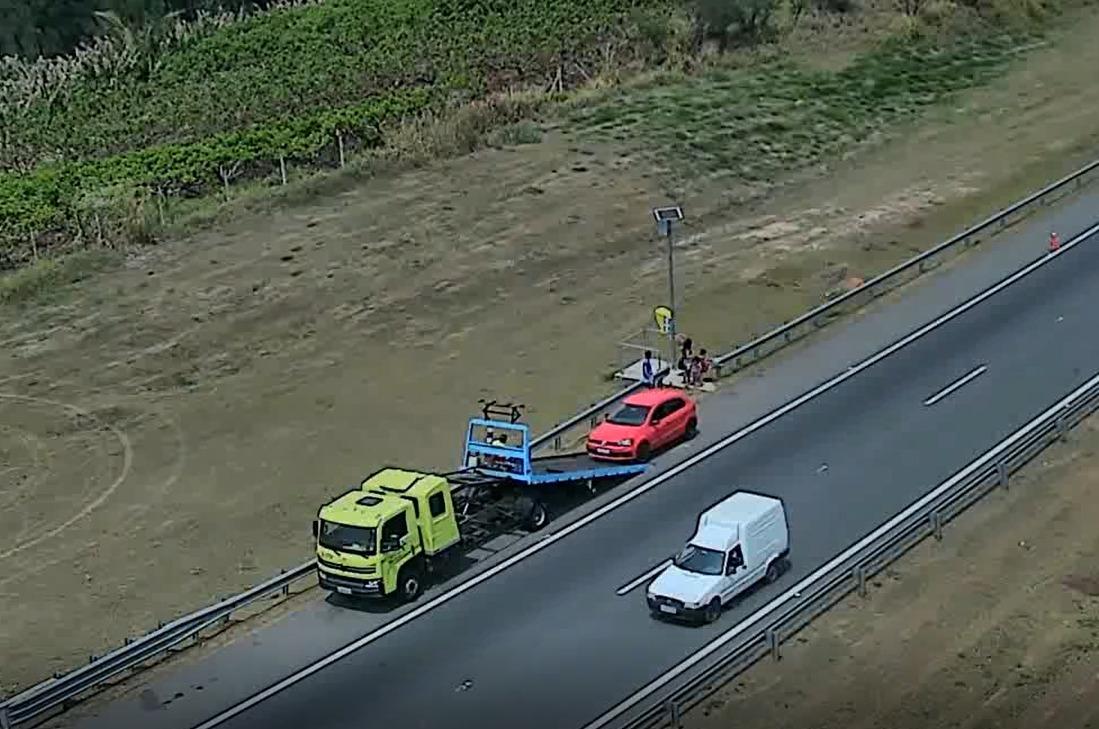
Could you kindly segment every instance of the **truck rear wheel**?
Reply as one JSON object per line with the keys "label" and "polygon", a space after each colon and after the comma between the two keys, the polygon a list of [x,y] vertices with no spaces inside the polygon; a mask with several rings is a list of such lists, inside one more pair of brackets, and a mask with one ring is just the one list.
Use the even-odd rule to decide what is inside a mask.
{"label": "truck rear wheel", "polygon": [[422,594],[423,588],[423,576],[421,571],[418,567],[408,566],[399,571],[397,585],[397,595],[399,600],[403,603],[409,603],[414,601]]}
{"label": "truck rear wheel", "polygon": [[526,512],[524,519],[525,527],[532,532],[537,531],[544,527],[549,521],[549,515],[548,510],[544,502],[533,498],[530,503],[530,507]]}

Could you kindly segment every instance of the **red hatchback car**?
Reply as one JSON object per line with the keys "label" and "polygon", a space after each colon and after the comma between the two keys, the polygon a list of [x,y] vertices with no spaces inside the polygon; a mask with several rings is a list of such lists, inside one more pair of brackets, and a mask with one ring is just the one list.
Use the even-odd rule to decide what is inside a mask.
{"label": "red hatchback car", "polygon": [[647,461],[653,453],[673,443],[693,437],[697,431],[697,418],[696,403],[679,390],[668,387],[640,391],[626,398],[620,409],[593,429],[587,438],[587,452],[593,459],[623,461]]}

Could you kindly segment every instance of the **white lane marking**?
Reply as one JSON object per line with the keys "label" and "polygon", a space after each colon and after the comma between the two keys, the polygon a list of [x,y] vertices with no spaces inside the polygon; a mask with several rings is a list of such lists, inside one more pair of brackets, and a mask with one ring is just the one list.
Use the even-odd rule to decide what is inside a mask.
{"label": "white lane marking", "polygon": [[922,405],[931,406],[943,399],[986,372],[988,368],[986,365],[981,365],[976,368],[967,374],[941,390],[924,401]]}
{"label": "white lane marking", "polygon": [[1039,268],[1099,231],[1098,223],[1052,252],[1048,253],[990,288],[982,292],[856,365],[833,377],[798,397],[631,490],[565,527],[549,538],[539,541],[416,608],[361,637],[198,725],[193,729],[210,729],[222,723],[405,625],[593,522],[654,488],[817,397],[938,328]]}
{"label": "white lane marking", "polygon": [[659,572],[671,564],[672,560],[669,559],[657,565],[634,580],[621,587],[616,591],[616,595],[623,596],[644,583],[654,576]]}
{"label": "white lane marking", "polygon": [[583,729],[601,729],[690,669],[785,605],[789,601],[797,598],[817,580],[854,557],[863,549],[951,489],[958,483],[985,469],[1016,443],[1029,436],[1036,426],[1089,390],[1099,384],[1098,374],[1038,416],[1027,423],[941,484],[835,557],[791,588],[744,619],[596,719],[584,726]]}

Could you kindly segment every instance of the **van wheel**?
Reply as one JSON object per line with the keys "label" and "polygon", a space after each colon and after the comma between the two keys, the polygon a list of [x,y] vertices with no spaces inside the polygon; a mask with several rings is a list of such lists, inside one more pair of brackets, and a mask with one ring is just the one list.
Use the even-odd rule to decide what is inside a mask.
{"label": "van wheel", "polygon": [[707,606],[704,612],[704,621],[708,624],[714,623],[720,618],[722,609],[721,601],[719,597],[715,597]]}
{"label": "van wheel", "polygon": [[768,566],[765,576],[765,581],[768,585],[773,583],[780,577],[780,571],[779,560],[773,560]]}
{"label": "van wheel", "polygon": [[651,458],[651,445],[646,441],[642,441],[638,446],[636,452],[636,460],[642,463],[647,463]]}
{"label": "van wheel", "polygon": [[423,588],[423,579],[420,569],[410,566],[402,569],[398,575],[398,583],[397,588],[399,600],[403,603],[409,603],[414,601],[422,594]]}

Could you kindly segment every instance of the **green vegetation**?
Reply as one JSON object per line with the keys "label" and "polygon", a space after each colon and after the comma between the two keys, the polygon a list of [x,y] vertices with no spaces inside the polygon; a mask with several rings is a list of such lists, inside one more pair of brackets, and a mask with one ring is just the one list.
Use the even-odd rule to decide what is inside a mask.
{"label": "green vegetation", "polygon": [[9,0],[5,4],[5,21],[0,27],[0,55],[12,55],[32,59],[69,53],[81,44],[92,42],[96,35],[102,32],[101,13],[112,13],[132,26],[154,21],[171,13],[179,13],[181,17],[194,19],[199,13],[210,13],[224,10],[241,11],[267,7],[272,4],[271,0]]}
{"label": "green vegetation", "polygon": [[[273,0],[271,10],[249,15],[204,16],[187,24],[161,14],[140,28],[128,27],[117,14],[107,17],[108,35],[80,54],[65,58],[0,62],[0,269],[12,267],[68,241],[146,241],[169,220],[172,201],[232,195],[233,184],[286,184],[288,169],[342,166],[347,153],[396,148],[414,158],[465,151],[480,143],[522,144],[538,142],[542,131],[525,117],[562,92],[596,78],[660,67],[682,76],[677,83],[611,93],[573,116],[581,131],[627,141],[642,140],[665,156],[750,181],[814,163],[1002,70],[1029,32],[993,33],[987,25],[960,41],[892,40],[837,72],[813,72],[786,60],[753,63],[739,70],[700,59],[706,38],[720,50],[777,39],[813,6],[819,14],[858,12],[842,0]],[[895,13],[918,27],[923,0],[906,0]],[[934,15],[942,13],[949,0],[936,0]]]}
{"label": "green vegetation", "polygon": [[697,175],[701,171],[751,182],[769,178],[782,171],[803,168],[841,153],[855,143],[896,126],[928,106],[942,102],[955,92],[980,85],[1000,73],[1037,35],[1020,31],[993,35],[977,34],[945,41],[895,39],[859,57],[838,72],[812,71],[783,60],[748,69],[714,69],[674,84],[654,84],[641,89],[617,91],[599,104],[575,110],[571,116],[577,134],[625,143],[640,139],[666,165]]}
{"label": "green vegetation", "polygon": [[[381,143],[385,129],[429,109],[440,113],[455,105],[508,87],[548,81],[557,70],[569,77],[597,72],[597,64],[616,53],[619,62],[656,56],[651,24],[669,19],[679,0],[571,0],[554,4],[538,0],[330,0],[323,4],[285,8],[191,35],[167,34],[162,42],[139,47],[129,34],[102,52],[100,62],[79,64],[50,82],[20,85],[9,72],[7,100],[0,116],[0,237],[21,242],[45,230],[61,228],[75,235],[106,201],[135,196],[189,195],[218,189],[235,176],[265,174],[289,160],[310,160],[343,144],[369,148]],[[649,20],[647,42],[636,37],[641,18]]]}
{"label": "green vegetation", "polygon": [[554,4],[538,0],[330,0],[324,4],[285,9],[246,19],[188,40],[147,67],[140,65],[123,74],[92,75],[64,85],[55,99],[41,98],[11,120],[9,132],[21,149],[5,149],[0,165],[4,169],[34,165],[50,154],[77,160],[165,144],[192,143],[214,135],[294,119],[325,109],[343,108],[371,96],[385,97],[394,89],[420,88],[460,92],[472,99],[511,84],[544,79],[565,59],[590,65],[603,39],[613,39],[633,5],[671,7],[667,0],[571,0]]}

